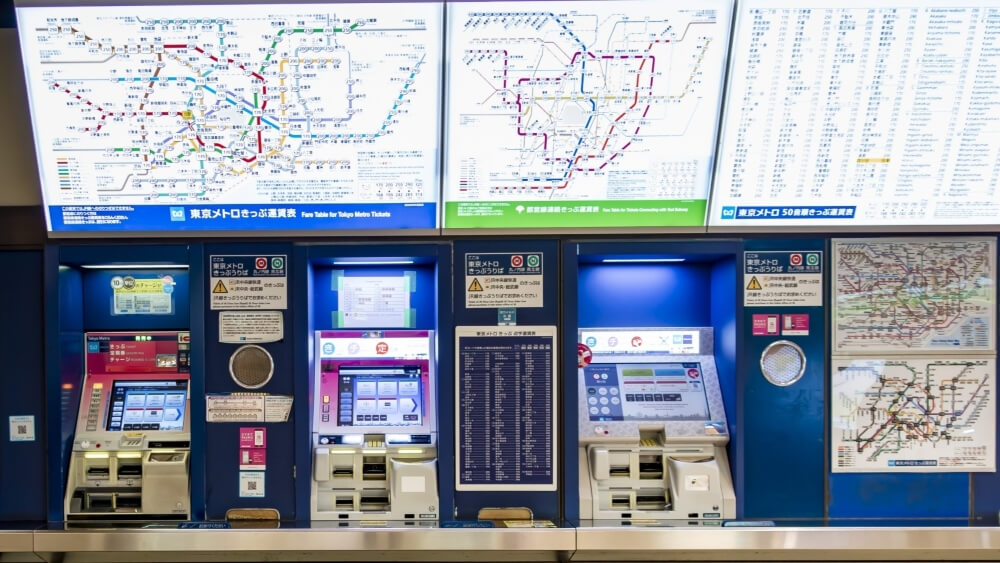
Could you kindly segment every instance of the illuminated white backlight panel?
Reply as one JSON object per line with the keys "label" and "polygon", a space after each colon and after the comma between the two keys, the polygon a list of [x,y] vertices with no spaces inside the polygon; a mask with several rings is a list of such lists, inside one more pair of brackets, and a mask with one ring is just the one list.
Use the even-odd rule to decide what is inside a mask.
{"label": "illuminated white backlight panel", "polygon": [[348,230],[436,228],[438,212],[440,107],[443,3],[422,3],[118,6],[18,6],[17,15],[49,231],[56,232],[129,231]]}
{"label": "illuminated white backlight panel", "polygon": [[1000,66],[1000,1],[963,2],[911,0],[825,2],[812,7],[797,1],[749,0],[740,3],[734,36],[718,163],[708,224],[715,226],[838,226],[987,225],[1000,223]]}

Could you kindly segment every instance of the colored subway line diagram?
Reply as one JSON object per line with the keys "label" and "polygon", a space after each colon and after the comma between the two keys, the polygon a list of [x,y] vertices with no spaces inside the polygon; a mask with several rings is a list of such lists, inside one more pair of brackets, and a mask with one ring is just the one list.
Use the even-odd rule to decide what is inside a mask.
{"label": "colored subway line diagram", "polygon": [[725,59],[728,20],[720,9],[686,10],[658,4],[654,16],[649,3],[633,2],[581,3],[564,13],[529,9],[537,3],[518,5],[526,11],[511,12],[487,10],[473,4],[452,10],[451,56],[456,59],[450,82],[449,139],[483,139],[473,152],[467,142],[449,143],[451,169],[459,178],[452,188],[454,199],[475,199],[486,194],[500,198],[534,197],[585,199],[705,198],[708,178],[699,172],[709,162],[721,88],[721,69]]}
{"label": "colored subway line diagram", "polygon": [[996,245],[993,239],[974,238],[933,240],[834,241],[834,350],[841,352],[853,352],[933,350],[988,350],[993,348],[995,339]]}
{"label": "colored subway line diagram", "polygon": [[42,72],[28,79],[33,90],[43,86],[49,116],[36,109],[43,147],[65,169],[80,176],[80,182],[61,184],[61,191],[91,191],[102,196],[127,198],[132,204],[152,200],[295,202],[321,197],[329,201],[381,199],[403,202],[428,200],[436,168],[436,143],[424,133],[438,127],[433,115],[440,83],[440,8],[422,4],[391,10],[368,6],[335,6],[291,6],[282,14],[277,6],[243,6],[239,15],[222,15],[224,7],[200,7],[198,13],[220,12],[209,16],[183,19],[146,8],[142,14],[125,15],[100,7],[81,9],[77,17],[36,23],[25,52]]}
{"label": "colored subway line diagram", "polygon": [[993,401],[995,366],[993,359],[962,359],[929,360],[873,359],[834,360],[832,391],[834,467],[850,470],[927,467],[975,467],[992,459],[995,412]]}

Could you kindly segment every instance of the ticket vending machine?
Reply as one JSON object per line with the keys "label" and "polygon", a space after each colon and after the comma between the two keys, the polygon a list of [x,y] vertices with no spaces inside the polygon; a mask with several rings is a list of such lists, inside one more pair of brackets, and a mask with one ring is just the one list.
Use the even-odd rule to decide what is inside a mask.
{"label": "ticket vending machine", "polygon": [[437,431],[435,361],[435,332],[427,330],[325,330],[315,332],[313,405],[311,518],[315,520],[381,520],[417,521],[434,520],[439,518],[437,480]]}
{"label": "ticket vending machine", "polygon": [[591,328],[579,330],[580,354],[578,383],[579,417],[579,476],[580,516],[584,519],[659,519],[714,520],[735,518],[736,502],[726,449],[729,439],[725,412],[713,350],[714,336],[712,327],[692,328]]}
{"label": "ticket vending machine", "polygon": [[190,333],[175,331],[146,332],[90,332],[85,334],[85,372],[68,473],[64,511],[67,519],[106,519],[132,518],[145,519],[190,519],[189,466],[190,443],[189,406]]}

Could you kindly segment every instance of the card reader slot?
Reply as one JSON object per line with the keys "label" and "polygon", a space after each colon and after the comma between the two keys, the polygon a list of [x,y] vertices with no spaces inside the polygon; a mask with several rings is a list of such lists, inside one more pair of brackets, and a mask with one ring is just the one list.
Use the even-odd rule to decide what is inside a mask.
{"label": "card reader slot", "polygon": [[119,462],[117,473],[118,478],[121,479],[138,478],[142,476],[142,467],[141,463],[133,463],[123,464]]}
{"label": "card reader slot", "polygon": [[630,478],[630,469],[629,465],[611,465],[609,469],[609,476],[612,478]]}
{"label": "card reader slot", "polygon": [[103,466],[92,466],[88,467],[86,471],[87,475],[87,479],[92,480],[106,480],[110,478],[110,468],[105,465]]}
{"label": "card reader slot", "polygon": [[353,478],[354,474],[353,467],[343,467],[339,468],[335,468],[332,473],[333,478]]}
{"label": "card reader slot", "polygon": [[636,508],[639,510],[665,510],[668,504],[666,498],[665,492],[661,491],[655,492],[651,491],[641,492],[636,495]]}
{"label": "card reader slot", "polygon": [[113,511],[113,493],[109,492],[87,492],[85,495],[84,510],[88,512],[109,512]]}
{"label": "card reader slot", "polygon": [[386,460],[385,456],[364,456],[362,462],[362,480],[386,480]]}
{"label": "card reader slot", "polygon": [[623,494],[612,494],[611,496],[610,505],[611,509],[626,510],[630,509],[631,503],[631,495],[627,493]]}
{"label": "card reader slot", "polygon": [[360,512],[385,512],[389,510],[389,497],[383,494],[379,495],[363,495],[360,497],[359,508]]}
{"label": "card reader slot", "polygon": [[639,479],[662,479],[664,475],[664,467],[662,455],[656,454],[639,454]]}
{"label": "card reader slot", "polygon": [[137,512],[141,511],[142,505],[142,499],[140,494],[117,493],[115,496],[115,510],[118,512]]}
{"label": "card reader slot", "polygon": [[351,496],[336,497],[335,502],[335,510],[340,511],[354,511],[354,499],[353,495]]}

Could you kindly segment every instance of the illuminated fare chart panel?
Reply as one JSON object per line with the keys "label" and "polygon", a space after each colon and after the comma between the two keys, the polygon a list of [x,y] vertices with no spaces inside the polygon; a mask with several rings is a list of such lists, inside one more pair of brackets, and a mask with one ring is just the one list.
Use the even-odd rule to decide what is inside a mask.
{"label": "illuminated fare chart panel", "polygon": [[496,489],[555,490],[554,335],[531,335],[531,328],[515,334],[504,328],[505,334],[458,335],[458,448],[457,473],[459,490]]}
{"label": "illuminated fare chart panel", "polygon": [[445,195],[445,228],[672,226],[704,226],[731,17],[731,2],[719,0],[701,2],[693,9],[686,2],[641,1],[479,3],[449,4]]}
{"label": "illuminated fare chart panel", "polygon": [[18,8],[17,12],[44,197],[51,231],[144,231],[248,229],[368,229],[435,228],[437,223],[442,17],[442,3],[351,4]]}
{"label": "illuminated fare chart panel", "polygon": [[709,223],[717,226],[812,225],[927,225],[994,224],[1000,221],[1000,75],[1000,2],[989,0],[972,3],[935,1],[828,2],[811,9],[800,2],[758,0],[742,2],[737,20],[719,159]]}

